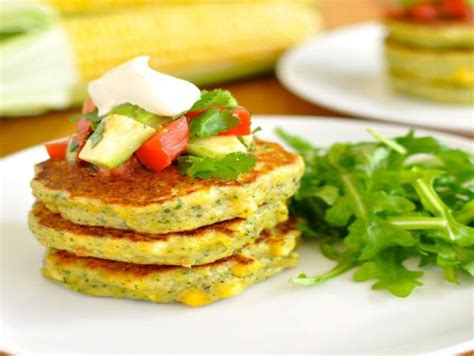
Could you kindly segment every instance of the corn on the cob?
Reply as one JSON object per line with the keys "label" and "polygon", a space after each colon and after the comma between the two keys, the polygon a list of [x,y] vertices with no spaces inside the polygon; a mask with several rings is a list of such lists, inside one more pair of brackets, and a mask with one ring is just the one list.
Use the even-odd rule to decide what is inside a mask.
{"label": "corn on the cob", "polygon": [[238,4],[249,4],[253,3],[257,4],[282,3],[287,3],[314,4],[315,0],[234,0],[35,0],[50,5],[62,12],[69,13],[83,12],[88,11],[108,10],[128,7],[151,6],[157,5],[196,4],[218,4],[222,5],[231,3]]}
{"label": "corn on the cob", "polygon": [[131,7],[110,12],[100,11],[65,16],[58,22],[54,22],[47,28],[26,30],[22,34],[0,43],[0,76],[2,81],[0,87],[0,116],[10,116],[41,113],[51,109],[61,109],[76,103],[84,98],[86,83],[102,74],[109,69],[135,56],[151,55],[151,65],[158,70],[188,79],[199,85],[210,84],[271,69],[278,55],[290,46],[316,32],[320,26],[319,12],[314,3],[305,1],[261,0],[237,2],[231,0],[227,2],[199,3],[191,5],[160,5],[144,7]]}
{"label": "corn on the cob", "polygon": [[258,65],[271,62],[285,49],[307,36],[314,33],[318,27],[318,16],[314,8],[299,4],[282,3],[272,6],[257,4],[240,5],[234,4],[221,5],[211,4],[190,6],[186,5],[164,6],[142,9],[135,9],[125,12],[117,12],[101,15],[68,18],[63,23],[74,47],[81,77],[86,82],[99,76],[109,69],[133,57],[146,54],[152,56],[151,65],[161,71],[183,76],[191,76],[208,68],[224,67],[229,68],[253,64]]}

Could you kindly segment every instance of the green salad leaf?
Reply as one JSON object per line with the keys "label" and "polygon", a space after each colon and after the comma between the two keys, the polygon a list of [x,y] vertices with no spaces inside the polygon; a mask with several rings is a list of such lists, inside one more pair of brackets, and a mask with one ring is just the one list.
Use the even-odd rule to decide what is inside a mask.
{"label": "green salad leaf", "polygon": [[190,122],[189,127],[191,137],[205,137],[216,136],[221,132],[232,128],[238,125],[240,121],[232,115],[232,110],[223,110],[212,108],[205,111]]}
{"label": "green salad leaf", "polygon": [[183,156],[178,159],[179,168],[182,173],[194,178],[200,178],[204,179],[213,178],[217,178],[225,180],[234,180],[240,175],[249,171],[256,166],[256,161],[255,157],[241,152],[236,152],[228,154],[222,158],[217,159],[207,157],[203,158],[194,156]]}
{"label": "green salad leaf", "polygon": [[355,267],[354,280],[359,282],[374,280],[373,289],[386,289],[395,296],[406,297],[417,287],[421,286],[422,271],[408,269],[405,265],[406,259],[419,259],[421,267],[434,264],[443,270],[443,275],[448,282],[458,283],[460,274],[474,276],[474,160],[472,154],[445,146],[432,137],[418,137],[411,131],[405,136],[389,139],[374,131],[368,130],[377,142],[337,143],[328,148],[317,147],[282,130],[277,130],[278,135],[297,151],[305,159],[306,169],[300,187],[291,204],[291,212],[301,217],[300,228],[306,238],[318,241],[323,254],[336,262],[336,266],[326,273],[315,276],[301,275],[291,280],[297,285],[314,285],[335,277]]}

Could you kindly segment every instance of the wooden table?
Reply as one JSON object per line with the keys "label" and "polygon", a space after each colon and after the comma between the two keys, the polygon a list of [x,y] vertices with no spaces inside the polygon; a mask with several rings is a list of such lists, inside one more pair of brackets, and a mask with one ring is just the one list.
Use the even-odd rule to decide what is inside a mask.
{"label": "wooden table", "polygon": [[[257,78],[244,80],[230,84],[219,86],[231,90],[241,104],[249,109],[255,114],[285,114],[320,115],[340,117],[344,115],[313,105],[295,96],[285,89],[277,80],[273,74]],[[0,120],[0,156],[4,156],[24,148],[29,147],[50,140],[71,134],[74,130],[74,124],[67,119],[78,109],[59,112],[53,112],[41,116],[20,118],[9,120]],[[377,18],[377,9],[373,0],[321,0],[325,13],[326,29]]]}

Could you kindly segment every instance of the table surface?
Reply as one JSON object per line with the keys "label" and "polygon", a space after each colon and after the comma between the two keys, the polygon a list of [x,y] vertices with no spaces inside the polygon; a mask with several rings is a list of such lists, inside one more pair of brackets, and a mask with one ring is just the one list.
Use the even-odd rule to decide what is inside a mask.
{"label": "table surface", "polygon": [[[218,86],[231,90],[241,105],[245,106],[255,114],[279,114],[316,115],[340,117],[344,115],[309,103],[297,97],[284,88],[277,80],[274,75],[270,74],[261,77],[243,80],[229,84],[223,84]],[[58,112],[52,112],[41,116],[18,118],[10,120],[0,120],[0,156],[4,156],[19,150],[50,140],[68,135],[74,131],[74,124],[67,119],[79,109],[74,109]],[[377,17],[377,8],[374,0],[320,0],[324,13],[325,28],[333,28],[374,19]]]}

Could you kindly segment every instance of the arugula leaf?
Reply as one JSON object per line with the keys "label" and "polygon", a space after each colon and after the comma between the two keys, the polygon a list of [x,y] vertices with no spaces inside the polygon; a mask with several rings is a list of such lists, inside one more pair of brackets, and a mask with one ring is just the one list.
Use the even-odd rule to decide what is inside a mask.
{"label": "arugula leaf", "polygon": [[193,105],[189,111],[192,111],[210,107],[215,106],[234,107],[238,105],[236,100],[229,91],[222,89],[216,89],[211,91],[202,90],[201,94],[201,98]]}
{"label": "arugula leaf", "polygon": [[221,132],[232,128],[238,125],[240,121],[232,115],[232,110],[221,110],[213,108],[207,110],[195,118],[190,122],[189,127],[191,137],[208,137],[217,135]]}
{"label": "arugula leaf", "polygon": [[377,281],[372,287],[373,290],[386,289],[396,296],[401,297],[406,297],[411,294],[411,293],[415,287],[423,285],[418,279],[423,276],[424,273],[420,271],[412,271],[407,269],[403,264],[404,257],[400,256],[397,250],[388,250],[378,258],[364,263],[359,267],[353,277],[355,281],[360,282],[376,279]]}
{"label": "arugula leaf", "polygon": [[[357,266],[357,271],[354,277],[357,281],[375,279],[374,289],[385,289],[397,296],[404,297],[410,294],[414,288],[421,285],[419,279],[423,272],[409,270],[402,265],[407,257],[419,258],[421,267],[435,265],[441,268],[445,279],[451,283],[458,283],[458,274],[466,273],[474,277],[474,161],[472,154],[445,146],[432,137],[416,137],[413,131],[404,136],[390,139],[374,131],[370,132],[379,142],[337,143],[326,149],[314,146],[309,142],[278,129],[277,134],[303,156],[306,166],[300,188],[291,202],[290,211],[301,218],[300,226],[304,237],[319,242],[321,250],[325,256],[337,262],[336,267],[326,273],[310,277],[305,274],[291,280],[294,284],[311,285],[321,283]],[[345,247],[341,252],[333,247],[340,244]]]}
{"label": "arugula leaf", "polygon": [[246,173],[256,166],[256,157],[240,152],[235,153],[231,153],[219,159],[215,159],[207,157],[203,158],[194,156],[183,156],[178,159],[179,168],[182,173],[194,178],[208,179],[211,178],[217,178],[225,180],[234,180],[242,174]]}

